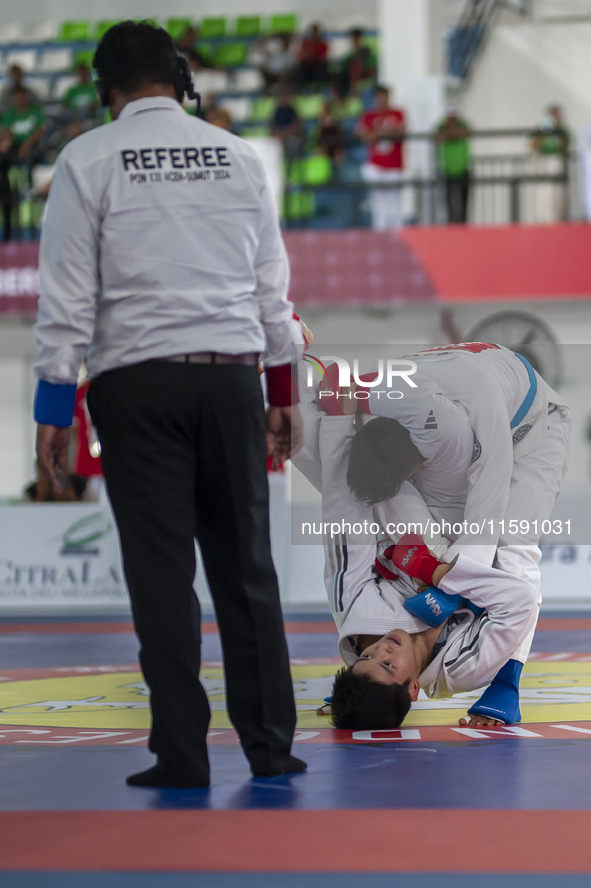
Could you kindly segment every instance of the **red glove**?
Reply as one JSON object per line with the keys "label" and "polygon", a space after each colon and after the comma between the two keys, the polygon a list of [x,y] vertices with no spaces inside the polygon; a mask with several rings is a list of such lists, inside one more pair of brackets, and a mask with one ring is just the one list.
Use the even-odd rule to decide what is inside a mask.
{"label": "red glove", "polygon": [[394,566],[391,559],[395,546],[387,541],[381,541],[377,547],[377,556],[375,560],[375,566],[379,574],[385,579],[390,581],[397,579],[399,575],[393,570]]}
{"label": "red glove", "polygon": [[[342,407],[342,399],[338,396],[340,392],[339,381],[339,369],[337,363],[331,363],[326,369],[326,373],[321,382],[319,389],[319,405],[328,415],[335,416],[341,416],[345,415]],[[323,394],[330,391],[333,394]]]}
{"label": "red glove", "polygon": [[420,535],[413,533],[406,533],[394,548],[392,559],[393,564],[404,573],[420,580],[427,585],[432,585],[432,576],[434,571],[442,562],[430,554],[428,549]]}

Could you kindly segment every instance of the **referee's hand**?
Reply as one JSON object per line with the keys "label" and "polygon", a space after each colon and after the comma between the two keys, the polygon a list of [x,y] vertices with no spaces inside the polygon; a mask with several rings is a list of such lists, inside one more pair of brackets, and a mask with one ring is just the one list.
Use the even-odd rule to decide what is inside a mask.
{"label": "referee's hand", "polygon": [[294,405],[287,407],[270,406],[267,411],[266,422],[267,455],[273,458],[272,466],[274,470],[299,450],[303,442],[303,428],[298,406]]}
{"label": "referee's hand", "polygon": [[70,436],[70,428],[43,424],[37,424],[37,430],[36,449],[39,471],[49,478],[52,488],[57,495],[63,492],[63,486],[58,479],[58,474],[65,474],[67,466],[67,455]]}

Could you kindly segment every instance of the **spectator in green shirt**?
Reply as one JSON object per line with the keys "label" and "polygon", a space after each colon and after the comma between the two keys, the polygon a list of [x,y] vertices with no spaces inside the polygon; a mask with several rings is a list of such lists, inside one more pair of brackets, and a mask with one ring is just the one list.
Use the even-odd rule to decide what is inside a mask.
{"label": "spectator in green shirt", "polygon": [[31,104],[28,93],[25,87],[19,86],[14,88],[12,103],[0,117],[0,127],[10,134],[10,151],[14,163],[25,163],[32,164],[35,160],[40,142],[44,133],[44,117],[40,106]]}
{"label": "spectator in green shirt", "polygon": [[448,223],[465,223],[467,218],[467,212],[470,182],[470,147],[469,143],[470,131],[467,123],[458,114],[456,110],[450,110],[443,121],[437,128],[433,138],[437,145],[438,165],[445,182],[446,199]]}
{"label": "spectator in green shirt", "polygon": [[363,44],[363,29],[354,27],[350,32],[351,46],[351,52],[342,59],[340,66],[339,83],[344,95],[355,93],[361,82],[368,80],[375,80],[377,69],[377,60],[375,54],[369,46]]}
{"label": "spectator in green shirt", "polygon": [[539,129],[534,132],[532,143],[532,150],[542,155],[567,155],[570,141],[570,133],[564,124],[562,108],[558,105],[550,105]]}
{"label": "spectator in green shirt", "polygon": [[44,124],[42,111],[38,105],[32,105],[26,87],[16,84],[13,89],[11,105],[0,115],[0,203],[3,219],[3,241],[10,241],[13,216],[19,200],[19,193],[11,178],[10,172],[12,167],[26,164],[30,169],[39,156],[39,144],[44,132]]}
{"label": "spectator in green shirt", "polygon": [[540,178],[535,185],[536,223],[554,224],[566,218],[566,186],[567,164],[570,141],[570,134],[564,123],[563,110],[559,104],[551,104],[546,109],[546,113],[539,128],[534,131],[531,144],[533,154],[533,171]]}
{"label": "spectator in green shirt", "polygon": [[62,105],[72,120],[96,120],[98,113],[98,100],[95,88],[91,78],[90,70],[86,64],[81,63],[76,66],[77,83],[66,92],[62,99]]}

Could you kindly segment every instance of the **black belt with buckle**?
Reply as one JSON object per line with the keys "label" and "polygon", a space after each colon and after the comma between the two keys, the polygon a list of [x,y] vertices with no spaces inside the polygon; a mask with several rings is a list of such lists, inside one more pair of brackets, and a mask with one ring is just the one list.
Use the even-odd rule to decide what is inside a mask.
{"label": "black belt with buckle", "polygon": [[195,353],[176,355],[159,358],[157,360],[181,363],[216,364],[228,364],[249,365],[254,366],[258,365],[260,355],[257,353],[246,353],[234,355],[214,352],[200,352]]}

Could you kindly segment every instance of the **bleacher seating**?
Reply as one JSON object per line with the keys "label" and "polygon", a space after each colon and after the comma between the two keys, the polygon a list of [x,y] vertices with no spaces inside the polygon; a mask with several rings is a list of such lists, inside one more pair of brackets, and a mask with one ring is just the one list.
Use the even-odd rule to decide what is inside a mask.
{"label": "bleacher seating", "polygon": [[[264,82],[259,68],[250,61],[251,50],[261,35],[279,33],[298,34],[299,18],[291,13],[267,16],[210,17],[195,21],[188,17],[172,17],[160,22],[177,41],[191,25],[198,32],[198,47],[214,66],[197,72],[194,76],[195,88],[204,96],[215,95],[218,103],[230,113],[235,133],[250,138],[268,136],[270,120],[277,106],[277,97],[263,93]],[[19,64],[26,73],[26,82],[45,105],[46,118],[50,121],[63,114],[60,101],[75,81],[74,67],[81,62],[91,66],[97,41],[117,20],[71,20],[60,23],[38,22],[31,26],[13,25],[0,26],[0,89],[4,85],[11,64]],[[286,218],[295,224],[314,216],[314,225],[333,225],[343,205],[343,195],[321,188],[331,181],[359,181],[358,167],[366,152],[363,146],[354,144],[353,132],[356,121],[367,103],[368,93],[350,97],[341,105],[341,129],[352,138],[345,163],[334,169],[328,156],[313,153],[318,119],[329,90],[310,87],[294,97],[294,104],[303,122],[304,147],[312,156],[302,158],[299,166],[290,170],[288,180],[292,189],[284,208]],[[336,66],[349,50],[350,40],[347,31],[326,34],[329,45],[329,62]],[[19,211],[19,222],[35,226],[41,217],[27,196]],[[368,44],[378,39],[371,33],[366,36]],[[194,114],[194,103],[188,103],[187,109]]]}

